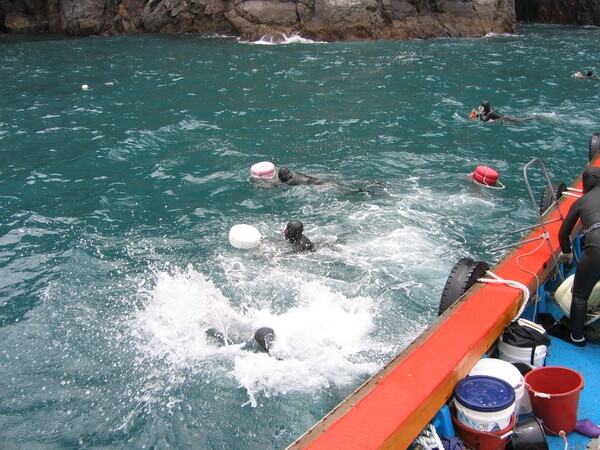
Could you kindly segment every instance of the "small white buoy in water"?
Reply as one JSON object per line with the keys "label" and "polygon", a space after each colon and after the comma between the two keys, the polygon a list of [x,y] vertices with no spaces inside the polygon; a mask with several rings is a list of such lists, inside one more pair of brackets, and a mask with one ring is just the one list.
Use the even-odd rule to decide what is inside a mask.
{"label": "small white buoy in water", "polygon": [[256,178],[271,179],[275,177],[275,167],[273,163],[267,161],[263,161],[253,165],[251,168],[251,175]]}
{"label": "small white buoy in water", "polygon": [[88,90],[89,88],[90,87],[86,84],[83,84],[81,87],[82,90]]}
{"label": "small white buoy in water", "polygon": [[237,224],[230,229],[229,236],[229,240],[232,246],[241,249],[251,249],[258,246],[261,238],[260,232],[253,226],[245,224]]}

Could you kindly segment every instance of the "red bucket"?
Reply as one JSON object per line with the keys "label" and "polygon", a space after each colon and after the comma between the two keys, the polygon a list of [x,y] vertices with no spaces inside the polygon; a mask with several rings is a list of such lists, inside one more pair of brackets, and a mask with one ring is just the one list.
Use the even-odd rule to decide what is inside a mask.
{"label": "red bucket", "polygon": [[504,450],[511,437],[517,416],[513,413],[509,424],[505,429],[494,431],[484,431],[476,430],[467,426],[460,422],[456,416],[456,411],[453,406],[451,416],[455,431],[457,435],[469,448],[477,450]]}
{"label": "red bucket", "polygon": [[574,430],[576,426],[580,393],[584,385],[584,378],[579,372],[565,367],[552,366],[533,369],[525,375],[525,385],[530,398],[533,414],[541,420],[546,431],[550,434],[558,435],[562,431],[568,433]]}

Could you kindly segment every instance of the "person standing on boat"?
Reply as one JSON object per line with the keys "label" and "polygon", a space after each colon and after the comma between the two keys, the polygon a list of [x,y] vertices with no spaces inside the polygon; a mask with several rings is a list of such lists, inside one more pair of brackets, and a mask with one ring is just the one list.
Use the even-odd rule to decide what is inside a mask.
{"label": "person standing on boat", "polygon": [[479,116],[480,120],[485,122],[492,121],[503,118],[503,115],[491,109],[491,104],[487,101],[483,101],[481,105],[478,109],[479,109]]}
{"label": "person standing on boat", "polygon": [[548,332],[549,334],[581,347],[586,346],[586,339],[584,335],[585,320],[588,307],[588,299],[594,287],[600,280],[600,168],[591,167],[584,170],[582,175],[583,195],[574,202],[562,224],[558,234],[561,251],[557,260],[561,263],[572,263],[572,252],[570,236],[573,229],[579,220],[584,228],[585,238],[584,248],[575,273],[572,291],[572,300],[570,308],[571,330],[558,321]]}
{"label": "person standing on boat", "polygon": [[313,249],[313,245],[311,241],[303,234],[303,223],[297,220],[294,220],[289,222],[283,232],[286,240],[293,244],[293,252],[312,251]]}

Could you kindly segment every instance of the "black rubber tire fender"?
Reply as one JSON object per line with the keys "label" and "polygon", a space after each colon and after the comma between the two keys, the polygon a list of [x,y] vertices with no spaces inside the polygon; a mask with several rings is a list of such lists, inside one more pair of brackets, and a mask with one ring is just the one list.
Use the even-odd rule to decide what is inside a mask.
{"label": "black rubber tire fender", "polygon": [[590,140],[589,147],[589,161],[591,162],[598,153],[600,150],[600,133],[595,133],[597,134],[593,134]]}
{"label": "black rubber tire fender", "polygon": [[450,272],[443,290],[439,306],[438,316],[442,314],[456,302],[469,288],[475,284],[477,280],[483,276],[490,267],[485,261],[476,261],[470,258],[466,257],[459,260]]}
{"label": "black rubber tire fender", "polygon": [[553,205],[554,199],[552,193],[553,192],[557,200],[558,200],[567,189],[566,183],[552,183],[552,191],[547,184],[541,197],[539,209],[540,215],[542,215]]}

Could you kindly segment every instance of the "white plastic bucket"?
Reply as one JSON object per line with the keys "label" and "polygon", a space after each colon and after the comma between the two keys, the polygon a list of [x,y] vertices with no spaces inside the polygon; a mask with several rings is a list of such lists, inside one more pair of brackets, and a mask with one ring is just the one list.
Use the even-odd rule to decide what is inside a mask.
{"label": "white plastic bucket", "polygon": [[263,161],[253,165],[251,168],[251,173],[252,177],[258,178],[273,179],[275,176],[275,167],[273,163],[267,161]]}
{"label": "white plastic bucket", "polygon": [[459,422],[472,429],[485,432],[492,432],[505,429],[510,424],[515,408],[515,392],[511,385],[502,379],[481,375],[467,376],[457,384],[455,390],[455,399],[456,415]]}
{"label": "white plastic bucket", "polygon": [[[499,359],[509,362],[522,362],[530,364],[537,368],[544,366],[547,353],[547,347],[544,345],[539,345],[534,348],[532,347],[518,347],[504,342],[501,336],[498,343]],[[531,360],[533,355],[533,361]]]}
{"label": "white plastic bucket", "polygon": [[455,402],[456,408],[457,418],[459,422],[471,429],[487,432],[498,431],[505,428],[510,424],[511,418],[514,411],[514,404],[513,406],[500,411],[483,413],[463,407],[459,402]]}
{"label": "white plastic bucket", "polygon": [[506,361],[494,358],[482,358],[477,363],[469,373],[469,376],[482,375],[486,375],[502,379],[511,385],[515,392],[515,411],[519,414],[528,414],[531,410],[531,406],[528,401],[524,405],[524,400],[529,398],[525,394],[525,387],[524,378],[520,371],[512,364]]}

